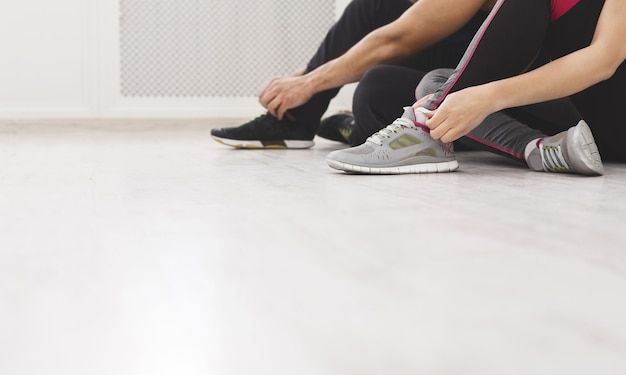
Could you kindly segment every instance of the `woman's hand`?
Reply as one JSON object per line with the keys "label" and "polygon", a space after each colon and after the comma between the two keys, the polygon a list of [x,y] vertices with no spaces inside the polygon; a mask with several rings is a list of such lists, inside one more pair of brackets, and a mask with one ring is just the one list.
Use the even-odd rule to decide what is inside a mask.
{"label": "woman's hand", "polygon": [[305,103],[315,94],[310,90],[305,77],[301,76],[290,76],[288,77],[278,77],[271,80],[263,89],[259,95],[259,101],[271,114],[281,120],[288,109],[296,107]]}
{"label": "woman's hand", "polygon": [[475,128],[490,114],[495,111],[494,110],[483,86],[478,86],[467,88],[462,90],[448,95],[437,109],[433,111],[425,111],[426,116],[429,117],[425,125],[431,129],[430,136],[435,139],[439,139],[443,142],[451,142],[467,134]]}
{"label": "woman's hand", "polygon": [[433,94],[428,94],[416,101],[412,106],[415,109],[422,107],[435,95]]}

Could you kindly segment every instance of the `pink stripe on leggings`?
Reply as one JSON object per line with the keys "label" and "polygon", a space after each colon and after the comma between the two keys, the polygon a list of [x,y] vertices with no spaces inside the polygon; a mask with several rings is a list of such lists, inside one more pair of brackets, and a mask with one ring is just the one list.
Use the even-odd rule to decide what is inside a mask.
{"label": "pink stripe on leggings", "polygon": [[455,77],[453,81],[444,92],[434,106],[433,110],[438,108],[445,98],[449,93],[452,88],[457,82],[460,77],[468,65],[473,55],[477,49],[480,42],[486,31],[495,17],[505,0],[499,0],[494,7],[487,18],[483,23],[477,34],[472,41],[470,46],[466,52],[466,57],[465,55],[460,63],[460,70],[457,66],[457,72]]}
{"label": "pink stripe on leggings", "polygon": [[475,136],[470,133],[469,133],[464,136],[476,142],[484,145],[499,151],[506,154],[510,155],[517,159],[522,160],[524,159],[523,155],[516,153],[501,146],[487,141],[481,138]]}

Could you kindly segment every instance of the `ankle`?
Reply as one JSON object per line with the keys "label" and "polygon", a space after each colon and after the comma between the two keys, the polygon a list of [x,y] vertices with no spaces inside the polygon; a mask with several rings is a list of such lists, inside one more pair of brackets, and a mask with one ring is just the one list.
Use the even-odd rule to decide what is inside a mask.
{"label": "ankle", "polygon": [[529,168],[534,171],[543,171],[543,164],[539,148],[542,138],[538,138],[531,141],[526,145],[524,153],[524,158]]}

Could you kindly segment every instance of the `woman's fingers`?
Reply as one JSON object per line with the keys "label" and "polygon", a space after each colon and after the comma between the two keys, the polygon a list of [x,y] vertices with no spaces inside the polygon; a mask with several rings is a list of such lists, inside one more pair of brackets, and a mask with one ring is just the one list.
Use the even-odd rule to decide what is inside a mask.
{"label": "woman's fingers", "polygon": [[413,105],[413,108],[418,109],[416,108],[422,107],[435,95],[433,94],[429,94],[425,96],[416,101]]}

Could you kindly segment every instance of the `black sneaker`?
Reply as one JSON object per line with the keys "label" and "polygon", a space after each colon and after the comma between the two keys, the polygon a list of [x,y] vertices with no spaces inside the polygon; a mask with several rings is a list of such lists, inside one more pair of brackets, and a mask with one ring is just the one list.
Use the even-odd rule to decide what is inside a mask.
{"label": "black sneaker", "polygon": [[218,128],[211,130],[211,135],[217,142],[237,148],[253,148],[300,149],[309,148],[314,145],[313,139],[314,135],[310,134],[311,130],[298,122],[287,119],[279,120],[270,114],[266,113],[238,127]]}
{"label": "black sneaker", "polygon": [[323,138],[347,144],[349,144],[349,138],[355,127],[355,122],[354,117],[351,112],[340,112],[340,113],[330,116],[322,120],[318,129],[317,135]]}

